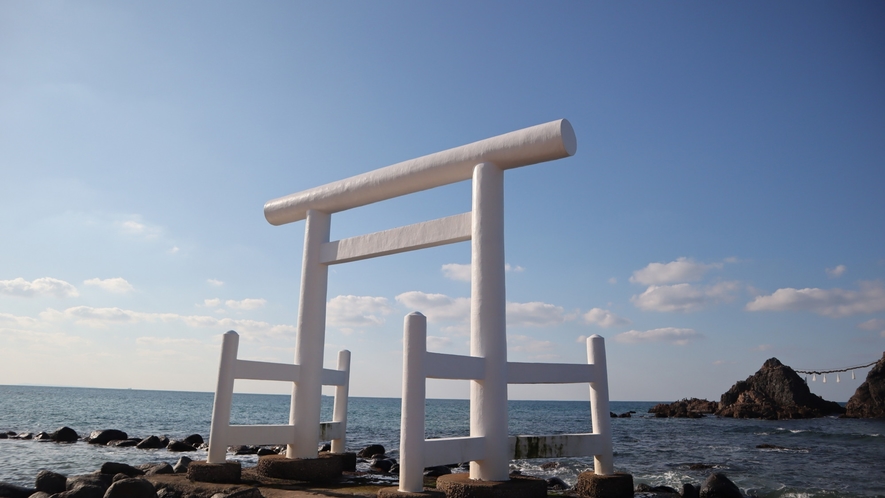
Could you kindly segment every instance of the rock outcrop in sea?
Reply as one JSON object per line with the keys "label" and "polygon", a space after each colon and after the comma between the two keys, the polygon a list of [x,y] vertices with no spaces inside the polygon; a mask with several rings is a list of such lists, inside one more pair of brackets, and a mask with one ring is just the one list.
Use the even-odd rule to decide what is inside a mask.
{"label": "rock outcrop in sea", "polygon": [[882,357],[868,373],[866,379],[857,389],[855,393],[847,403],[845,416],[855,418],[885,418],[885,352]]}
{"label": "rock outcrop in sea", "polygon": [[715,413],[718,407],[718,403],[714,401],[709,401],[705,399],[692,398],[690,399],[685,399],[668,404],[664,403],[658,404],[649,409],[649,413],[653,413],[658,418],[668,417],[677,418],[699,418],[707,414]]}
{"label": "rock outcrop in sea", "polygon": [[845,413],[845,408],[835,402],[828,401],[812,393],[803,379],[791,368],[783,364],[776,358],[771,358],[765,362],[761,369],[745,380],[736,382],[729,391],[722,395],[716,415],[737,418],[788,419],[812,418]]}

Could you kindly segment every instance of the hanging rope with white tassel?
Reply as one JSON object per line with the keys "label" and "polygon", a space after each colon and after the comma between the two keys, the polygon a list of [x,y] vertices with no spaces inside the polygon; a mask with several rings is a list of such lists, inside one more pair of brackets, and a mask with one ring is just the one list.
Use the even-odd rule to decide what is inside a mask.
{"label": "hanging rope with white tassel", "polygon": [[817,375],[821,375],[823,384],[827,382],[826,378],[826,374],[836,374],[836,383],[842,382],[838,373],[851,372],[851,378],[855,380],[855,370],[866,368],[874,365],[878,362],[875,361],[865,365],[855,366],[842,369],[826,370],[795,370],[796,373],[802,374],[806,374],[806,382],[807,380],[807,375],[812,374],[812,381],[816,381]]}

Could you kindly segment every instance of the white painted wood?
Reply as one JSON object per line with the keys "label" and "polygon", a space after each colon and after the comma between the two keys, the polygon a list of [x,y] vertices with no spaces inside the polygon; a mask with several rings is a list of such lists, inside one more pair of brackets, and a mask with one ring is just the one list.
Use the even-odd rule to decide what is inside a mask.
{"label": "white painted wood", "polygon": [[461,214],[383,231],[330,242],[322,245],[320,261],[325,264],[337,264],[421,249],[470,240],[471,230],[471,213]]}
{"label": "white painted wood", "polygon": [[485,459],[470,462],[470,478],[491,481],[509,481],[507,389],[507,363],[504,237],[504,172],[493,163],[481,163],[474,167],[471,251],[471,356],[485,359],[485,371],[482,380],[470,381],[470,436],[483,438]]}
{"label": "white painted wood", "polygon": [[599,451],[594,453],[594,472],[598,475],[607,475],[613,473],[613,453],[610,416],[606,358],[604,340],[601,336],[594,334],[586,340],[587,347],[588,363],[594,364],[598,372],[597,378],[589,384],[591,411],[591,421],[593,428],[593,433],[600,435],[604,443],[604,447]]}
{"label": "white painted wood", "polygon": [[272,225],[280,225],[305,219],[308,211],[312,209],[332,213],[456,182],[471,179],[475,165],[484,162],[495,163],[500,169],[509,169],[567,157],[576,153],[577,143],[573,128],[567,120],[562,119],[508,133],[451,149],[406,161],[325,185],[268,201],[264,208],[265,217]]}
{"label": "white painted wood", "polygon": [[423,483],[425,428],[426,369],[428,356],[426,352],[426,317],[420,313],[414,312],[404,317],[404,349],[401,418],[399,492],[423,492]]}
{"label": "white painted wood", "polygon": [[329,369],[323,369],[322,374],[322,385],[327,386],[339,386],[346,385],[348,381],[348,372],[344,371]]}
{"label": "white painted wood", "polygon": [[510,459],[556,458],[579,457],[603,453],[605,446],[604,436],[597,434],[561,434],[563,435],[519,436],[513,436],[509,438],[509,453]]}
{"label": "white painted wood", "polygon": [[445,379],[480,380],[484,378],[485,374],[485,359],[476,357],[427,352],[425,358],[425,369],[427,378]]}
{"label": "white painted wood", "polygon": [[[320,434],[319,441],[334,441],[343,439],[345,436],[345,426],[340,422],[331,421],[329,422],[322,422],[320,425]],[[332,453],[342,453],[344,451],[336,452],[333,448]]]}
{"label": "white painted wood", "polygon": [[568,364],[508,362],[508,384],[555,384],[578,383],[587,383],[594,380],[596,370],[592,364]]}
{"label": "white painted wood", "polygon": [[300,369],[299,365],[253,361],[247,360],[237,360],[235,364],[235,378],[239,379],[280,381],[297,382]]}
{"label": "white painted wood", "polygon": [[296,337],[295,364],[300,365],[299,382],[294,384],[290,409],[290,424],[295,426],[295,440],[288,445],[286,454],[287,458],[317,458],[317,442],[319,438],[320,409],[321,403],[327,290],[328,278],[328,266],[320,263],[320,246],[329,241],[331,219],[330,214],[310,209],[307,213],[304,244],[301,289]]}
{"label": "white painted wood", "polygon": [[237,358],[239,335],[233,331],[228,331],[223,335],[223,339],[217,384],[214,400],[210,431],[210,441],[207,459],[207,463],[224,463],[226,459],[226,452],[228,443],[233,390],[235,378],[234,374]]}
{"label": "white painted wood", "polygon": [[[295,441],[294,434],[294,427],[290,425],[235,425],[228,428],[228,437],[226,443],[228,445],[273,445],[290,444]],[[223,461],[214,463],[223,463]]]}
{"label": "white painted wood", "polygon": [[484,437],[458,437],[456,438],[442,438],[426,439],[424,442],[424,465],[428,467],[432,466],[441,465],[471,461],[482,460],[486,458]]}
{"label": "white painted wood", "polygon": [[336,385],[335,390],[333,406],[333,422],[337,424],[340,428],[340,434],[331,438],[331,453],[341,454],[346,452],[346,434],[347,410],[349,395],[349,381],[351,354],[348,350],[339,351],[337,367],[341,374],[339,379],[328,379],[333,382],[323,381],[324,385]]}

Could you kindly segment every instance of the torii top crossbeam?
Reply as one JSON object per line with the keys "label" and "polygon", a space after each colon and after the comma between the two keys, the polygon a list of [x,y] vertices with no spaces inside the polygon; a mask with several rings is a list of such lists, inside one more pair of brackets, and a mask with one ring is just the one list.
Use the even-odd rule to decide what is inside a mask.
{"label": "torii top crossbeam", "polygon": [[485,162],[493,163],[502,170],[515,168],[568,157],[576,153],[577,142],[573,128],[567,120],[562,119],[512,132],[392,165],[342,180],[268,201],[264,208],[265,217],[272,225],[280,225],[305,219],[308,210],[313,209],[329,214],[440,186],[470,179],[477,164]]}

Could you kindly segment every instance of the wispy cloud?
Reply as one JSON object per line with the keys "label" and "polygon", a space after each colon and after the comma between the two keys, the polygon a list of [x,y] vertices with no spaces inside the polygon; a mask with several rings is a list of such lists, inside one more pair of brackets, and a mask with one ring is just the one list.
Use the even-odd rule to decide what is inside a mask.
{"label": "wispy cloud", "polygon": [[749,311],[809,311],[821,315],[836,318],[865,313],[875,313],[885,310],[885,290],[880,282],[861,282],[858,290],[806,288],[802,289],[788,288],[777,289],[773,294],[758,296],[744,307]]}
{"label": "wispy cloud", "polygon": [[608,310],[600,308],[594,308],[583,315],[584,321],[588,324],[597,325],[604,328],[608,328],[616,326],[625,326],[633,323],[628,319],[624,318],[617,315]]}
{"label": "wispy cloud", "polygon": [[419,311],[425,315],[429,322],[465,321],[469,318],[470,306],[470,300],[465,297],[452,298],[443,294],[426,293],[419,291],[409,291],[395,296],[396,301],[411,311]]}
{"label": "wispy cloud", "polygon": [[236,310],[254,310],[266,306],[266,300],[262,298],[247,298],[242,300],[234,300],[230,299],[225,301],[225,304],[228,308]]}
{"label": "wispy cloud", "polygon": [[714,268],[722,268],[722,263],[703,264],[684,257],[680,257],[675,261],[667,263],[651,263],[642,269],[636,270],[630,278],[630,282],[646,285],[657,285],[681,282],[691,282],[700,280],[707,271]]}
{"label": "wispy cloud", "polygon": [[160,236],[163,231],[161,227],[144,223],[138,216],[117,223],[121,233],[132,236],[138,236],[151,239]]}
{"label": "wispy cloud", "polygon": [[738,282],[722,282],[709,286],[702,286],[685,283],[662,286],[651,285],[642,294],[631,296],[631,302],[641,310],[665,312],[694,312],[717,303],[730,301],[734,299],[733,293],[739,288]]}
{"label": "wispy cloud", "polygon": [[5,295],[21,297],[31,297],[50,296],[60,298],[78,297],[79,293],[75,286],[65,281],[49,277],[46,277],[28,281],[22,278],[18,278],[11,280],[0,280],[0,294]]}
{"label": "wispy cloud", "polygon": [[207,281],[210,285],[214,286],[219,287],[224,285],[224,282],[220,280],[209,278],[211,279],[207,279]]}
{"label": "wispy cloud", "polygon": [[619,342],[626,343],[635,343],[664,342],[676,345],[684,345],[703,338],[704,336],[693,329],[667,327],[643,331],[633,330],[616,335],[614,339]]}
{"label": "wispy cloud", "polygon": [[871,319],[861,323],[857,327],[863,330],[868,330],[872,331],[877,330],[885,330],[885,319]]}
{"label": "wispy cloud", "polygon": [[104,279],[95,278],[84,281],[84,284],[88,286],[94,286],[111,293],[120,294],[124,294],[133,291],[134,287],[126,280],[120,277]]}
{"label": "wispy cloud", "polygon": [[572,318],[566,314],[562,307],[551,304],[540,302],[530,302],[524,303],[508,302],[506,305],[506,320],[508,326],[517,327],[540,327],[556,325]]}
{"label": "wispy cloud", "polygon": [[847,269],[845,265],[840,264],[833,268],[826,268],[825,271],[831,278],[836,278],[840,277],[844,274]]}
{"label": "wispy cloud", "polygon": [[[453,280],[458,281],[471,282],[471,264],[463,264],[451,263],[442,265],[441,270],[444,277]],[[505,272],[520,273],[525,271],[524,267],[517,265],[512,265],[509,263],[505,263]]]}
{"label": "wispy cloud", "polygon": [[348,328],[357,328],[380,325],[384,323],[384,317],[393,311],[387,298],[382,297],[347,295],[339,295],[327,302],[327,321],[332,326]]}

